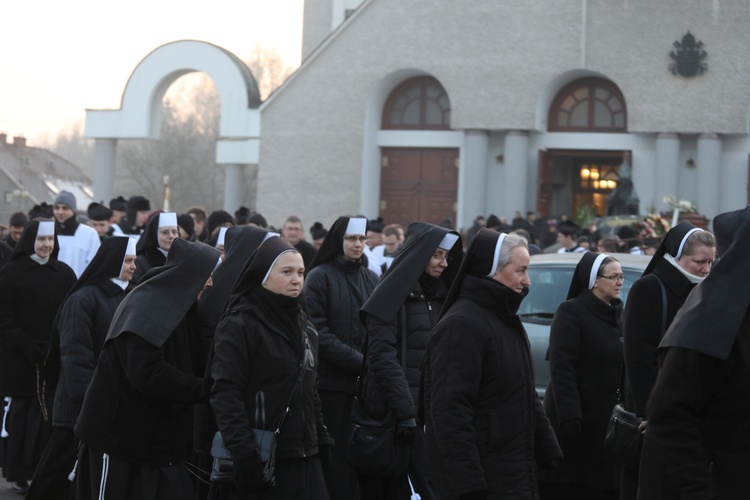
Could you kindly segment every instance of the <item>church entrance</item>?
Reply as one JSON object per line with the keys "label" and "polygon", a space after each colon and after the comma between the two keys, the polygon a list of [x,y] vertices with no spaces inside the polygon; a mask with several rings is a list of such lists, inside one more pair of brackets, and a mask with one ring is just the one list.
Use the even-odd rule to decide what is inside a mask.
{"label": "church entrance", "polygon": [[448,217],[455,225],[457,190],[459,149],[437,148],[381,148],[381,159],[380,215],[386,224],[397,223],[407,227],[412,221],[421,221],[438,224]]}
{"label": "church entrance", "polygon": [[539,152],[537,184],[537,211],[543,216],[557,216],[564,214],[574,219],[576,213],[588,206],[595,216],[604,216],[607,212],[607,199],[617,186],[620,179],[620,166],[623,161],[623,151],[554,150],[543,151]]}

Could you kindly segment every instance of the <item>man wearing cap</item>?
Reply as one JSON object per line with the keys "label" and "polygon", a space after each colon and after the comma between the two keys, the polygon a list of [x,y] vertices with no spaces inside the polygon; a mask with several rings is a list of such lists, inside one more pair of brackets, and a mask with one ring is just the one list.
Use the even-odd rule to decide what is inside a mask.
{"label": "man wearing cap", "polygon": [[29,219],[23,212],[17,212],[12,214],[9,223],[9,234],[3,241],[12,248],[15,248],[16,244],[20,239],[22,233]]}
{"label": "man wearing cap", "polygon": [[579,234],[579,228],[575,223],[569,222],[561,222],[558,227],[557,242],[562,246],[557,251],[557,253],[585,253],[587,250],[579,245],[577,241]]}
{"label": "man wearing cap", "polygon": [[368,269],[363,254],[367,240],[366,233],[367,219],[363,217],[339,217],[329,230],[308,271],[304,286],[304,291],[311,319],[319,333],[319,389],[324,419],[331,435],[336,441],[330,464],[326,470],[326,480],[332,500],[350,500],[358,497],[358,485],[356,475],[347,462],[346,455],[350,415],[357,388],[357,379],[363,359],[361,352],[366,333],[364,325],[359,321],[359,311],[374,290],[377,283],[377,275]]}
{"label": "man wearing cap", "polygon": [[61,191],[54,201],[53,210],[55,221],[55,230],[60,247],[58,260],[67,264],[73,269],[77,277],[81,275],[98,250],[100,241],[97,231],[86,225],[78,223],[75,216],[77,208],[75,195],[67,191]]}
{"label": "man wearing cap", "polygon": [[113,211],[102,204],[94,202],[87,207],[87,213],[89,220],[89,225],[96,230],[102,243],[106,239],[110,237],[113,231],[111,227],[111,220],[113,216]]}

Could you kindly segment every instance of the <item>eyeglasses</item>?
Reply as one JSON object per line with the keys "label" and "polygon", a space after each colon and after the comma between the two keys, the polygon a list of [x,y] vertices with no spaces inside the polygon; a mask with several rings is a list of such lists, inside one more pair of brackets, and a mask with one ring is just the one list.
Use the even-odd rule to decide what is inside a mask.
{"label": "eyeglasses", "polygon": [[614,282],[618,281],[624,283],[625,280],[624,275],[620,274],[621,275],[617,275],[605,276],[599,275],[598,278],[602,278]]}
{"label": "eyeglasses", "polygon": [[353,243],[359,242],[362,243],[367,243],[368,239],[366,236],[350,235],[346,235],[348,236],[344,236],[344,240]]}
{"label": "eyeglasses", "polygon": [[452,260],[451,259],[448,253],[440,254],[442,253],[435,253],[432,257],[432,259],[440,261],[450,262]]}

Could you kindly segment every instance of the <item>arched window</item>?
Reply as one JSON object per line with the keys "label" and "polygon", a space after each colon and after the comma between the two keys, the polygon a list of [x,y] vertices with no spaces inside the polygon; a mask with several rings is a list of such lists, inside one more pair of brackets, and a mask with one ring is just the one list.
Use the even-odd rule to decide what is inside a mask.
{"label": "arched window", "polygon": [[437,80],[431,77],[416,77],[403,82],[391,93],[386,102],[383,110],[382,129],[405,129],[438,130],[449,129],[450,117],[450,103],[446,92]]}
{"label": "arched window", "polygon": [[548,123],[548,131],[624,132],[627,128],[627,115],[625,101],[621,93],[615,84],[607,80],[599,78],[586,78],[573,82],[562,89],[554,99],[550,108]]}

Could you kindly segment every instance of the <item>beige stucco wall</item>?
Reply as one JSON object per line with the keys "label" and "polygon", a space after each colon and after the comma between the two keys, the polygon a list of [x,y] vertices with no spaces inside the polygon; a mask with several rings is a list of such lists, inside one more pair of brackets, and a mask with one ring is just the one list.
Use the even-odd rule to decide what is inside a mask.
{"label": "beige stucco wall", "polygon": [[[605,76],[617,83],[627,100],[629,132],[656,132],[745,134],[750,91],[750,35],[746,27],[750,6],[745,0],[587,0],[550,0],[531,2],[524,0],[458,2],[451,0],[370,0],[306,61],[290,81],[262,107],[262,132],[257,209],[268,216],[270,223],[279,224],[290,212],[301,216],[307,228],[315,219],[330,225],[335,214],[356,213],[359,206],[365,108],[376,84],[392,72],[411,68],[434,75],[446,89],[451,100],[453,129],[534,129],[539,97],[557,76],[582,68]],[[673,41],[681,39],[688,29],[706,45],[708,73],[690,80],[668,72]]]}

